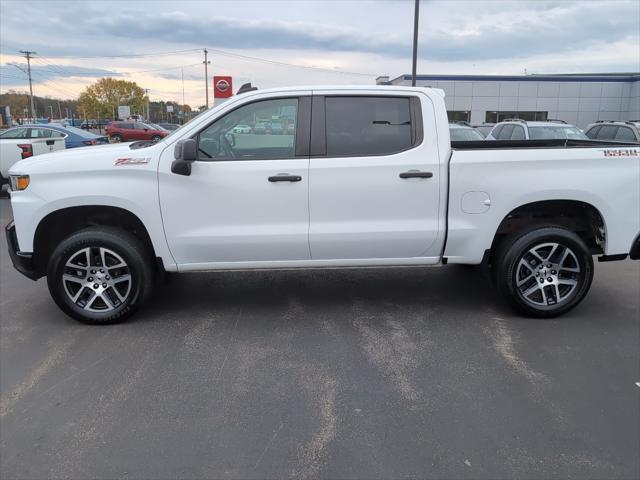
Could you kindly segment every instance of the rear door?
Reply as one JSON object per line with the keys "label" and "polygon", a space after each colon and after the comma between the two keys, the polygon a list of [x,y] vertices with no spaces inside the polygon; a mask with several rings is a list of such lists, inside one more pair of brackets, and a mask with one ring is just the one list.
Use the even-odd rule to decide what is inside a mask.
{"label": "rear door", "polygon": [[440,162],[433,104],[427,96],[396,92],[383,95],[352,92],[345,94],[327,92],[313,97],[311,154],[309,178],[310,244],[312,260],[364,259],[376,259],[393,263],[393,259],[439,256],[441,243],[437,241],[440,229]]}

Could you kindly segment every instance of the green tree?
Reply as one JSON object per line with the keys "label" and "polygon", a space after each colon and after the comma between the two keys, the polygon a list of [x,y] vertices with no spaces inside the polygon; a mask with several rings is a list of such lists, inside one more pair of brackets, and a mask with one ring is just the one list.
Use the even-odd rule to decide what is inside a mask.
{"label": "green tree", "polygon": [[129,106],[132,114],[143,114],[145,106],[146,99],[144,90],[134,82],[119,80],[112,78],[103,78],[89,86],[80,94],[79,101],[79,108],[87,118],[117,118],[117,114],[118,106]]}

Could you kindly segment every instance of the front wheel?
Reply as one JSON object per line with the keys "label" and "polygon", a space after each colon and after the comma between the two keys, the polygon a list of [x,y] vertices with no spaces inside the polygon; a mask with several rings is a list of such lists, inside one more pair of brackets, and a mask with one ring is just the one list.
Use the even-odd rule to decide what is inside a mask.
{"label": "front wheel", "polygon": [[154,142],[158,142],[162,137],[158,135],[153,135],[155,136],[152,136],[151,140]]}
{"label": "front wheel", "polygon": [[151,290],[153,279],[153,271],[151,267],[150,254],[136,238],[126,232],[114,228],[104,227],[91,227],[71,235],[61,242],[54,251],[48,263],[47,281],[50,292],[55,302],[64,312],[83,323],[96,324],[116,323],[124,320],[140,306],[148,296]]}
{"label": "front wheel", "polygon": [[535,228],[506,240],[498,255],[496,272],[498,288],[510,304],[520,313],[528,317],[547,318],[558,316],[572,309],[582,301],[589,289],[593,278],[593,260],[589,248],[577,234],[562,227],[549,226]]}

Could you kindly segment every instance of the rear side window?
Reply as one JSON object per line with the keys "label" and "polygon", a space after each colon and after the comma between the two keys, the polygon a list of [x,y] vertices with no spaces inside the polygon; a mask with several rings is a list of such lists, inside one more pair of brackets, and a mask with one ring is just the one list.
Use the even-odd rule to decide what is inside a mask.
{"label": "rear side window", "polygon": [[491,133],[492,137],[496,139],[498,139],[498,135],[499,136],[501,131],[504,127],[504,125],[499,125],[495,127]]}
{"label": "rear side window", "polygon": [[4,132],[0,135],[0,138],[27,138],[28,136],[28,129],[26,128],[16,128],[14,129],[10,129]]}
{"label": "rear side window", "polygon": [[366,156],[391,154],[405,150],[413,146],[410,99],[405,97],[344,97],[326,97],[325,107],[326,111],[326,156]]}
{"label": "rear side window", "polygon": [[631,128],[627,127],[619,127],[615,137],[615,140],[626,141],[636,141],[634,133]]}

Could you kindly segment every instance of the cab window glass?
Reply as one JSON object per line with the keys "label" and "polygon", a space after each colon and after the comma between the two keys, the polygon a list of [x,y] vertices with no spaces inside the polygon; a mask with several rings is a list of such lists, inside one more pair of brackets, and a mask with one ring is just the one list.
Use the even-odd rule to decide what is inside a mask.
{"label": "cab window glass", "polygon": [[249,104],[232,111],[216,121],[201,132],[198,137],[198,160],[239,160],[286,159],[295,157],[295,142],[298,108],[298,98],[286,98],[282,99],[265,100]]}

